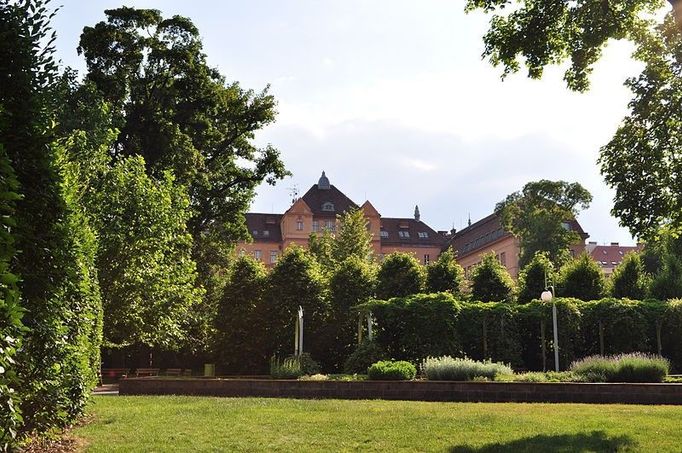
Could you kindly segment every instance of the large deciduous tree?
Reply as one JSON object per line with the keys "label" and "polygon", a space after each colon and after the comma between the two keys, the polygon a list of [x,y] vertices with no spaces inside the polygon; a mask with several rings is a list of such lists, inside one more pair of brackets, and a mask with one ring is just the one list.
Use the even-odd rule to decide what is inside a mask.
{"label": "large deciduous tree", "polygon": [[188,18],[177,16],[165,19],[158,10],[123,8],[105,11],[107,20],[83,29],[79,47],[87,62],[87,79],[94,82],[106,101],[113,106],[114,124],[120,131],[110,151],[116,157],[142,154],[150,173],[160,177],[167,170],[172,170],[178,181],[188,187],[190,204],[193,214],[187,223],[194,238],[213,237],[209,232],[217,232],[220,239],[226,241],[247,237],[242,216],[253,198],[255,187],[265,180],[271,183],[287,174],[276,149],[271,146],[259,148],[252,143],[255,132],[274,121],[276,102],[266,89],[259,93],[242,89],[237,82],[228,83],[218,71],[207,64],[198,30]]}
{"label": "large deciduous tree", "polygon": [[511,194],[504,200],[497,204],[495,211],[500,217],[503,227],[520,240],[520,267],[523,267],[530,262],[537,252],[547,252],[552,262],[560,264],[569,257],[569,247],[579,242],[582,238],[574,231],[568,227],[579,211],[588,207],[592,199],[591,195],[581,184],[558,181],[541,180],[527,183],[522,191]]}

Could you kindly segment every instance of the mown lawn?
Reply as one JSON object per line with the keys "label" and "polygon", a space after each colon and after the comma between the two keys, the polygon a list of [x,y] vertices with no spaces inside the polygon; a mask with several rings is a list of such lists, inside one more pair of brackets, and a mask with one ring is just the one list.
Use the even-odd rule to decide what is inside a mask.
{"label": "mown lawn", "polygon": [[309,400],[190,397],[136,397],[96,396],[90,410],[93,420],[73,433],[83,439],[88,452],[114,452],[277,451],[386,451],[507,452],[601,452],[611,451],[682,452],[682,407],[615,405],[442,403],[381,401]]}

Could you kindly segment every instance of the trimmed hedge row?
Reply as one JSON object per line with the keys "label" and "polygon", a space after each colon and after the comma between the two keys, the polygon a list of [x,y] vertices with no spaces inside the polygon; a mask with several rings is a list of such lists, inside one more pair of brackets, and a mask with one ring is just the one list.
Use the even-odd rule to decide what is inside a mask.
{"label": "trimmed hedge row", "polygon": [[[373,301],[359,307],[371,311],[376,322],[376,340],[391,358],[417,363],[429,356],[466,356],[476,360],[490,360],[508,363],[517,369],[533,370],[554,369],[552,343],[552,304],[535,301],[522,305],[457,301],[450,293],[436,293]],[[682,300],[659,301],[655,300],[638,301],[608,298],[597,301],[585,302],[575,299],[559,298],[555,300],[557,306],[560,353],[560,369],[566,369],[576,359],[596,354],[609,355],[633,352],[645,352],[659,354],[669,359],[675,372],[682,371]]]}

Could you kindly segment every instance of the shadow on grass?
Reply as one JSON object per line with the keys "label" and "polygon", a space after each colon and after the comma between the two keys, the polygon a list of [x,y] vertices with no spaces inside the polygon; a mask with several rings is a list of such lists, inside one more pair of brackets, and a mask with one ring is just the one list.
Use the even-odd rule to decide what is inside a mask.
{"label": "shadow on grass", "polygon": [[531,437],[513,440],[508,442],[490,444],[479,447],[474,447],[463,445],[450,448],[450,453],[485,453],[528,452],[561,453],[566,452],[614,452],[627,451],[636,444],[629,436],[608,437],[603,431],[596,431],[591,433],[585,433],[554,435],[538,435]]}

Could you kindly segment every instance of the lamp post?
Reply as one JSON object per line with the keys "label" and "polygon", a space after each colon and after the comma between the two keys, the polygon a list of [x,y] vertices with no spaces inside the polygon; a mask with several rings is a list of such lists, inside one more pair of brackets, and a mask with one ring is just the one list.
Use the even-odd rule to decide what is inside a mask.
{"label": "lamp post", "polygon": [[555,291],[554,286],[546,286],[546,290],[542,292],[541,297],[542,302],[548,302],[552,301],[553,330],[553,345],[554,351],[555,371],[559,373],[559,351],[558,338],[557,315],[557,311],[556,304],[553,300]]}

